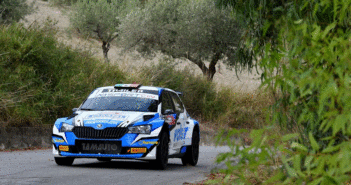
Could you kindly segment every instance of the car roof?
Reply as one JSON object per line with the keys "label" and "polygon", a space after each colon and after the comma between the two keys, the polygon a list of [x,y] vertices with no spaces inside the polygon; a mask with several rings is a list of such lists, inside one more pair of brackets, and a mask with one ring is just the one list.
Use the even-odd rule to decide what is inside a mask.
{"label": "car roof", "polygon": [[[171,89],[162,87],[149,86],[145,86],[141,85],[138,89],[143,90],[155,90],[159,91],[159,92],[163,90],[167,90],[175,93],[175,91]],[[96,89],[110,88],[114,88],[114,86],[104,86],[106,87],[100,87]]]}

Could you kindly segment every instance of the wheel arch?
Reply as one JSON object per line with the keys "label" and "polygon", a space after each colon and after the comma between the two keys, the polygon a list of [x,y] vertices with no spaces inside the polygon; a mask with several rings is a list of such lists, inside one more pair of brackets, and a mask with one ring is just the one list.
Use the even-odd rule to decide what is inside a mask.
{"label": "wheel arch", "polygon": [[159,138],[163,132],[169,133],[168,134],[168,142],[170,142],[170,133],[169,126],[165,121],[162,126],[162,128],[159,134]]}

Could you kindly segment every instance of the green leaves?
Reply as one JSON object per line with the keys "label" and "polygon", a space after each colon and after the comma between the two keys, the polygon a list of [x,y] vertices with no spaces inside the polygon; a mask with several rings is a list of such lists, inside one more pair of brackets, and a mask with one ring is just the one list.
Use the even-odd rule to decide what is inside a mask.
{"label": "green leaves", "polygon": [[33,6],[34,2],[30,4],[28,4],[27,5],[26,0],[1,0],[0,3],[0,24],[10,24],[18,21],[22,19],[27,15],[31,13],[34,9]]}
{"label": "green leaves", "polygon": [[312,134],[312,132],[309,132],[309,139],[312,147],[314,151],[318,152],[319,150],[319,146]]}
{"label": "green leaves", "polygon": [[[351,153],[349,141],[351,136],[351,65],[350,61],[351,55],[350,34],[351,16],[351,1],[326,0],[316,1],[299,0],[295,1],[267,1],[259,0],[255,2],[251,0],[245,1],[230,0],[234,10],[240,12],[239,7],[250,6],[242,16],[252,21],[248,23],[248,32],[253,33],[248,37],[251,42],[247,47],[252,47],[257,56],[261,57],[259,64],[264,70],[264,85],[277,92],[280,96],[272,108],[271,121],[286,128],[294,128],[299,131],[299,137],[297,141],[295,135],[286,135],[279,140],[283,143],[279,148],[281,152],[286,151],[281,158],[284,165],[286,179],[283,183],[298,184],[342,184],[348,179],[351,172],[351,167],[344,164],[350,160]],[[275,13],[280,13],[273,16],[267,16]],[[276,70],[281,73],[273,74]],[[260,138],[265,138],[263,133]],[[260,164],[266,164],[264,160]],[[262,144],[258,142],[253,145]]]}
{"label": "green leaves", "polygon": [[[244,50],[241,38],[243,33],[242,28],[243,20],[233,17],[229,8],[217,9],[212,0],[204,0],[200,1],[196,0],[148,0],[144,8],[136,8],[125,17],[119,27],[121,40],[119,42],[120,45],[130,51],[136,49],[143,54],[153,57],[155,53],[160,52],[174,58],[186,59],[190,61],[201,68],[202,72],[207,75],[205,61],[210,61],[215,66],[220,59],[227,65],[236,67],[238,69],[245,67],[251,69],[253,65],[253,61],[247,58],[246,54],[251,52],[251,50]],[[216,72],[212,70],[210,73]]]}

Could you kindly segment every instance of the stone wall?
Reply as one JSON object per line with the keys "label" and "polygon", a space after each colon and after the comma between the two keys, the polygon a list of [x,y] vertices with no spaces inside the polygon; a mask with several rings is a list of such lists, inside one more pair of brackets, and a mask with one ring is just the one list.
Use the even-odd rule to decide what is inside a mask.
{"label": "stone wall", "polygon": [[11,149],[16,148],[21,149],[19,148],[40,147],[50,147],[51,145],[52,126],[46,126],[42,127],[22,127],[18,128],[16,127],[12,127],[6,128],[0,127],[0,149]]}
{"label": "stone wall", "polygon": [[[6,128],[0,127],[0,150],[9,149],[20,149],[34,147],[50,147],[52,143],[51,140],[52,130],[52,126],[34,127],[19,127],[21,128],[14,127]],[[215,138],[215,132],[205,130],[201,130],[200,136],[201,138],[200,144],[203,146],[210,146],[215,145],[214,136]]]}

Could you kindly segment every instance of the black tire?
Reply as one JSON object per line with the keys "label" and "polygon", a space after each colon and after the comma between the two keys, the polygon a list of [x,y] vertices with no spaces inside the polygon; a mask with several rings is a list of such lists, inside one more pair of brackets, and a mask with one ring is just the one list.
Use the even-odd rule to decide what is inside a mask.
{"label": "black tire", "polygon": [[111,158],[97,158],[98,161],[105,162],[110,162],[111,160]]}
{"label": "black tire", "polygon": [[199,154],[199,143],[200,139],[199,136],[199,132],[196,130],[193,131],[192,141],[192,145],[187,147],[187,149],[185,155],[181,158],[183,165],[189,165],[196,166],[197,162],[198,162]]}
{"label": "black tire", "polygon": [[168,160],[169,142],[169,137],[167,131],[163,131],[161,134],[159,144],[157,147],[156,156],[156,160],[154,161],[157,169],[159,169],[164,170],[167,166]]}
{"label": "black tire", "polygon": [[57,165],[68,166],[72,165],[74,160],[74,158],[72,157],[56,157],[54,158]]}

